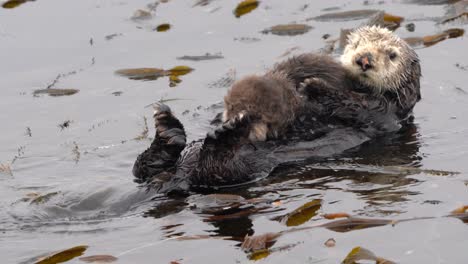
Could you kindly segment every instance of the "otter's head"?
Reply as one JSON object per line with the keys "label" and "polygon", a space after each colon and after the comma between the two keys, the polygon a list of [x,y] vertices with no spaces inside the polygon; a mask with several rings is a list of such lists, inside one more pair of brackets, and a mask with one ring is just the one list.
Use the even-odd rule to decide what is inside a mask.
{"label": "otter's head", "polygon": [[350,73],[354,77],[364,85],[369,87],[378,93],[383,93],[387,91],[393,91],[399,94],[399,89],[415,78],[415,71],[419,69],[419,60],[414,50],[404,41],[387,29],[376,26],[364,26],[350,33],[347,44],[341,57],[341,61],[344,66]]}

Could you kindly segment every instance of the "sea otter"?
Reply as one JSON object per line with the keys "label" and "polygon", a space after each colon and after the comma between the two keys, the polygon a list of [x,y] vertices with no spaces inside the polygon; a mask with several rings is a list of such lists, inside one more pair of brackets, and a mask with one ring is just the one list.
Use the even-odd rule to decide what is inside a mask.
{"label": "sea otter", "polygon": [[[151,147],[138,156],[132,171],[140,182],[147,182],[156,187],[162,192],[171,193],[179,191],[201,190],[233,186],[266,177],[280,164],[310,158],[330,157],[357,146],[384,133],[396,131],[407,118],[415,104],[420,98],[420,67],[417,55],[407,44],[389,31],[378,27],[364,27],[353,32],[341,58],[342,63],[322,65],[315,63],[318,57],[308,54],[295,57],[278,64],[271,70],[272,74],[286,78],[284,83],[292,82],[303,99],[294,115],[295,119],[284,132],[281,140],[251,141],[252,124],[258,121],[257,113],[246,110],[241,110],[232,115],[221,125],[203,139],[187,144],[183,126],[171,112],[168,106],[162,104],[157,107],[155,114],[156,135]],[[329,76],[323,78],[317,77],[323,68]],[[339,65],[339,71],[330,71],[330,65]],[[272,82],[262,81],[266,84]]]}
{"label": "sea otter", "polygon": [[[239,81],[233,86],[225,97],[225,110],[223,116],[223,122],[243,111],[251,113],[255,118],[251,125],[249,137],[252,141],[263,141],[269,138],[278,138],[287,127],[291,125],[298,114],[305,113],[300,111],[301,107],[308,113],[315,111],[312,116],[329,116],[333,110],[335,118],[341,117],[353,123],[355,117],[349,116],[353,112],[342,107],[343,101],[349,101],[344,96],[347,90],[366,93],[371,97],[377,97],[382,99],[378,106],[373,106],[376,111],[391,111],[395,106],[397,115],[402,119],[406,118],[420,97],[419,80],[421,73],[417,55],[409,45],[387,29],[376,26],[365,26],[354,31],[348,37],[348,43],[341,58],[341,65],[330,57],[324,55],[309,53],[297,56],[278,64],[263,76],[250,76]],[[324,110],[325,104],[319,102],[325,97],[335,101],[339,106],[330,105]],[[296,88],[300,93],[291,92]],[[309,95],[306,100],[301,95]],[[342,112],[336,112],[340,107]],[[364,126],[358,122],[357,126]],[[335,94],[337,89],[342,90]]]}

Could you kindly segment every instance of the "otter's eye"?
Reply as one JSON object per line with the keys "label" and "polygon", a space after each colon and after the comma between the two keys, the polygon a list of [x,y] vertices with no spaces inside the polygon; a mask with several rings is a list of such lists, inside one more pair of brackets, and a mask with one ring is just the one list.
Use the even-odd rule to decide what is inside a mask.
{"label": "otter's eye", "polygon": [[397,56],[398,55],[394,52],[390,52],[389,55],[388,55],[391,60],[394,60]]}

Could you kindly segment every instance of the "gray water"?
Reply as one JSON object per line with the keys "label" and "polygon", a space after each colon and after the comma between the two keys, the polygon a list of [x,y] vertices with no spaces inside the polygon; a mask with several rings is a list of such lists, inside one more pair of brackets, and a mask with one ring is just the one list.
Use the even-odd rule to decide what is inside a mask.
{"label": "gray water", "polygon": [[[237,19],[232,13],[238,2],[223,0],[213,1],[205,6],[195,5],[196,1],[173,0],[158,5],[151,18],[138,21],[131,19],[134,12],[153,2],[142,0],[80,0],[36,0],[11,9],[0,9],[0,85],[1,89],[0,120],[0,163],[6,168],[0,174],[0,255],[3,263],[19,263],[40,255],[80,245],[89,245],[84,255],[107,254],[118,257],[117,263],[249,263],[248,255],[241,250],[238,241],[215,239],[222,236],[241,238],[248,234],[260,234],[290,229],[276,219],[315,199],[321,199],[321,209],[304,226],[327,222],[320,214],[342,212],[366,218],[400,219],[429,216],[434,218],[346,232],[335,232],[322,227],[279,237],[274,247],[293,246],[272,253],[260,263],[339,263],[354,246],[362,246],[385,258],[401,263],[467,263],[468,226],[458,219],[442,217],[456,208],[468,203],[468,40],[464,37],[446,40],[433,46],[416,49],[422,64],[423,76],[421,83],[423,99],[415,108],[415,127],[404,135],[368,145],[350,159],[322,164],[309,164],[231,192],[248,198],[259,197],[282,201],[274,209],[228,220],[206,221],[207,215],[189,206],[197,196],[171,201],[134,183],[131,169],[136,156],[150,144],[151,138],[136,139],[144,130],[144,117],[148,119],[149,137],[154,134],[151,103],[164,99],[184,124],[191,140],[203,137],[229,86],[213,85],[224,77],[259,73],[284,58],[283,53],[293,49],[292,54],[319,50],[325,46],[324,33],[338,38],[340,29],[357,26],[366,20],[334,21],[315,21],[306,19],[326,13],[328,7],[335,12],[362,9],[381,9],[406,19],[396,33],[403,37],[431,35],[451,27],[468,28],[463,20],[441,25],[435,23],[450,12],[446,4],[428,5],[398,1],[336,1],[263,1],[257,9]],[[171,88],[167,77],[151,81],[133,80],[114,74],[118,69],[149,67],[168,69],[180,65],[190,66],[195,71],[180,77],[183,82]],[[284,36],[259,33],[270,26],[292,22],[305,23],[315,28],[302,35]],[[80,90],[75,95],[56,97],[32,93],[48,87]],[[183,55],[200,55],[222,53],[223,59],[200,61],[177,60]],[[180,241],[173,238],[181,236],[208,235],[213,238]],[[167,33],[152,30],[161,23],[170,23],[172,27]],[[48,200],[32,202],[26,197],[50,194]],[[323,244],[329,237],[337,241],[335,248],[327,248]],[[406,174],[394,169],[403,167],[420,168]],[[404,26],[412,21],[416,26],[415,32],[408,32]],[[436,174],[432,169],[459,173]],[[76,258],[66,263],[84,263]]]}

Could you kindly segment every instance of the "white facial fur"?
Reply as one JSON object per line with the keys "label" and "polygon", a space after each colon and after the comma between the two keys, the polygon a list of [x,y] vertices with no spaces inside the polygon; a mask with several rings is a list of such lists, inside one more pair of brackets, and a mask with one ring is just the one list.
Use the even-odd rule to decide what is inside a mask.
{"label": "white facial fur", "polygon": [[[417,56],[413,49],[404,41],[387,29],[376,26],[365,26],[353,31],[348,37],[348,42],[341,57],[341,62],[348,70],[353,75],[364,85],[374,88],[377,93],[385,92],[387,90],[397,90],[410,76],[409,68],[414,60],[417,60]],[[355,61],[366,54],[370,54],[372,67],[365,71]]]}

